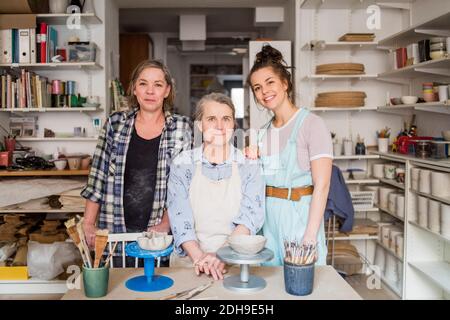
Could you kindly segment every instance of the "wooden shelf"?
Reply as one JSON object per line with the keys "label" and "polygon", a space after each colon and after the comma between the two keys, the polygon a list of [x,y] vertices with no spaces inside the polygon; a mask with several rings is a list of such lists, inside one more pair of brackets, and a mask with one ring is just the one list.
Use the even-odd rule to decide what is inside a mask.
{"label": "wooden shelf", "polygon": [[393,217],[403,222],[404,222],[404,218],[402,218],[391,212],[387,209],[386,209],[379,207],[378,208],[379,210],[387,214],[388,214]]}
{"label": "wooden shelf", "polygon": [[392,159],[395,161],[403,162],[410,161],[416,162],[420,164],[426,165],[430,165],[439,167],[443,167],[447,169],[450,169],[450,160],[446,159],[434,159],[430,158],[426,159],[421,159],[411,155],[407,155],[396,153],[389,152],[385,153],[377,151],[370,151],[371,154],[375,155],[379,155],[381,158]]}
{"label": "wooden shelf", "polygon": [[416,227],[432,234],[442,239],[443,240],[450,242],[450,237],[447,237],[441,234],[431,230],[427,228],[422,226],[416,222],[414,221],[409,221],[410,224]]}
{"label": "wooden shelf", "polygon": [[450,58],[443,58],[441,59],[431,60],[402,68],[378,74],[378,80],[385,80],[382,78],[402,78],[411,79],[424,77],[428,74],[439,75],[447,77],[450,76]]}
{"label": "wooden shelf", "polygon": [[19,214],[31,214],[36,213],[34,214],[43,213],[71,213],[82,214],[84,213],[84,209],[71,210],[69,209],[47,209],[49,210],[41,209],[26,210],[22,209],[10,209],[6,210],[4,209],[0,209],[0,214],[12,214],[10,213]]}
{"label": "wooden shelf", "polygon": [[403,262],[403,259],[400,257],[394,252],[389,248],[383,244],[383,243],[378,240],[375,242],[389,253],[395,257],[395,258],[401,262]]}
{"label": "wooden shelf", "polygon": [[315,80],[362,80],[366,80],[377,79],[378,75],[374,74],[368,74],[348,75],[318,75],[314,74],[316,75],[310,75],[306,77],[306,79]]}
{"label": "wooden shelf", "polygon": [[379,41],[379,45],[385,47],[391,47],[396,48],[405,46],[412,43],[417,42],[421,40],[429,38],[431,36],[437,36],[450,37],[450,12],[448,12],[435,18],[419,24],[414,25],[409,28],[394,34]]}
{"label": "wooden shelf", "polygon": [[348,180],[349,179],[345,180],[346,184],[376,184],[380,182],[380,180],[378,179],[360,179]]}
{"label": "wooden shelf", "polygon": [[[361,241],[364,240],[377,240],[379,236],[375,235],[360,234],[356,234],[354,235],[350,235],[345,237],[339,236],[334,238],[335,241],[357,240]],[[328,237],[326,238],[330,241],[334,241],[332,237]]]}
{"label": "wooden shelf", "polygon": [[406,115],[410,115],[416,111],[430,112],[444,114],[450,114],[450,104],[447,100],[447,102],[437,102],[421,103],[406,105],[380,106],[377,109],[378,112],[389,113],[393,114]]}
{"label": "wooden shelf", "polygon": [[59,137],[51,138],[43,138],[35,137],[37,138],[32,137],[34,138],[16,138],[17,141],[22,142],[49,142],[66,141],[77,142],[75,141],[86,142],[84,141],[89,142],[93,141],[94,142],[98,140],[97,138],[93,137],[78,137],[58,138]]}
{"label": "wooden shelf", "polygon": [[26,63],[0,64],[0,67],[21,68],[31,68],[52,69],[64,70],[81,69],[100,69],[104,68],[101,65],[94,62],[62,62],[60,63]]}
{"label": "wooden shelf", "polygon": [[32,170],[26,171],[28,170],[18,171],[12,171],[0,170],[0,177],[22,177],[45,176],[88,176],[89,174],[89,170],[63,170],[59,171],[59,170],[54,169],[52,170]]}
{"label": "wooden shelf", "polygon": [[381,178],[380,181],[381,182],[387,184],[388,184],[397,188],[404,190],[405,188],[405,187],[404,183],[399,183],[396,181],[392,179]]}
{"label": "wooden shelf", "polygon": [[335,155],[334,160],[356,160],[373,159],[379,159],[379,156],[377,155],[353,155],[351,156],[336,156]]}
{"label": "wooden shelf", "polygon": [[99,108],[89,108],[82,107],[78,108],[23,108],[5,109],[1,109],[0,107],[0,112],[22,113],[40,112],[44,113],[45,112],[81,112],[79,113],[88,112],[100,112],[104,111],[103,109]]}
{"label": "wooden shelf", "polygon": [[446,198],[438,197],[431,195],[432,194],[422,193],[422,192],[411,189],[410,190],[411,192],[424,197],[441,202],[445,204],[450,205],[450,198]]}
{"label": "wooden shelf", "polygon": [[[78,15],[80,17],[80,21],[81,25],[94,24],[102,24],[101,19],[93,13],[82,13],[77,15],[67,14],[53,14],[49,13],[47,14],[37,14],[36,17],[38,21],[45,21],[49,24],[56,25],[66,25],[69,20],[69,25],[75,23]],[[75,17],[74,21],[68,19],[72,17]]]}
{"label": "wooden shelf", "polygon": [[307,50],[316,51],[325,50],[348,49],[376,49],[379,43],[374,41],[372,42],[360,42],[338,41],[329,41],[317,40],[313,40],[303,45],[303,49]]}
{"label": "wooden shelf", "polygon": [[372,208],[360,209],[354,208],[354,212],[377,212],[380,210],[376,207],[374,207]]}
{"label": "wooden shelf", "polygon": [[353,112],[372,111],[377,111],[377,107],[366,107],[362,106],[364,107],[317,107],[308,107],[309,111],[314,112],[332,112],[349,111]]}
{"label": "wooden shelf", "polygon": [[409,262],[409,265],[417,270],[433,282],[438,286],[447,292],[450,292],[450,263],[442,261],[431,261],[427,262]]}

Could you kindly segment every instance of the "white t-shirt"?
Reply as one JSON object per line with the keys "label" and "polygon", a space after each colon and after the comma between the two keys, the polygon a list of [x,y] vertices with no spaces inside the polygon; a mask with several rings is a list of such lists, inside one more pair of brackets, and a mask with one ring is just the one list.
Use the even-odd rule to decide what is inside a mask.
{"label": "white t-shirt", "polygon": [[[296,140],[298,164],[301,170],[310,171],[311,166],[309,162],[322,158],[333,158],[333,148],[331,135],[322,118],[310,112],[305,118],[298,132]],[[298,110],[295,115],[285,124],[281,128],[276,128],[271,124],[263,138],[260,150],[260,155],[263,156],[271,155],[280,153],[286,146],[288,140],[295,126],[297,118],[300,113]]]}

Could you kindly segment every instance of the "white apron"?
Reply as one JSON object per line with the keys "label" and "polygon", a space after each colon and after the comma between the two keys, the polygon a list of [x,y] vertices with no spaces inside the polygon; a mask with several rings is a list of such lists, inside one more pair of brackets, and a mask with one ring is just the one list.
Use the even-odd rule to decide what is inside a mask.
{"label": "white apron", "polygon": [[[205,252],[215,252],[227,243],[227,237],[233,232],[232,223],[233,219],[238,215],[242,196],[241,189],[241,179],[238,170],[237,162],[232,161],[232,173],[230,178],[217,181],[211,180],[202,174],[202,166],[200,162],[196,163],[195,173],[191,183],[189,195],[194,221],[194,229],[201,249]],[[188,256],[184,257],[180,257],[174,252],[170,257],[170,267],[193,267],[192,262]]]}

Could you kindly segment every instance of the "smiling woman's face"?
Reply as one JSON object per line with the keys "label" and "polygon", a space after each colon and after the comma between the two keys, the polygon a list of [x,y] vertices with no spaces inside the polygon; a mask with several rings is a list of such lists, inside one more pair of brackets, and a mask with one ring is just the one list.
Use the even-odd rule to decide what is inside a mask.
{"label": "smiling woman's face", "polygon": [[170,85],[168,85],[165,79],[163,71],[159,69],[155,68],[147,68],[142,71],[137,80],[135,84],[134,95],[135,95],[141,109],[152,112],[156,111],[163,108],[164,99],[168,97],[171,89]]}
{"label": "smiling woman's face", "polygon": [[205,143],[212,144],[218,146],[222,146],[229,142],[234,132],[234,121],[232,109],[228,105],[212,101],[206,101],[203,108],[203,114],[200,125],[200,129],[203,135],[203,139]]}
{"label": "smiling woman's face", "polygon": [[282,105],[282,104],[288,96],[287,92],[288,84],[280,78],[278,74],[274,72],[273,67],[264,67],[254,72],[251,77],[251,84],[253,92],[259,104],[268,109],[273,111]]}

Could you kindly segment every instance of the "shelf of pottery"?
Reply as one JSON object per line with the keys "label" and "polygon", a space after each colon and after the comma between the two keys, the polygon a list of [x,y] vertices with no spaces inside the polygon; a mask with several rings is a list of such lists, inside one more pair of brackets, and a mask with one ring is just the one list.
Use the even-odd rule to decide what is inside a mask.
{"label": "shelf of pottery", "polygon": [[372,164],[371,173],[374,178],[379,180],[379,184],[375,185],[365,186],[363,189],[373,191],[375,195],[375,204],[379,211],[379,220],[378,224],[379,228],[375,251],[372,262],[379,269],[378,271],[383,283],[396,293],[399,297],[403,297],[404,277],[404,249],[405,227],[404,223],[406,210],[405,211],[406,196],[405,198],[406,166],[406,161],[399,160],[395,160],[381,156],[379,161]]}
{"label": "shelf of pottery", "polygon": [[407,193],[408,197],[407,242],[406,287],[405,298],[410,299],[450,299],[450,166],[442,166],[426,164],[420,162],[410,161],[410,171],[411,183]]}

